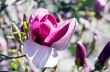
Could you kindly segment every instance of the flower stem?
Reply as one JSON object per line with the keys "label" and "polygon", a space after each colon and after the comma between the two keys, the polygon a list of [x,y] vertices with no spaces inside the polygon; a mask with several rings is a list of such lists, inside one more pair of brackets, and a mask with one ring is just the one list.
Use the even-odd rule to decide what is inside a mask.
{"label": "flower stem", "polygon": [[47,67],[43,68],[42,72],[45,72],[46,68]]}

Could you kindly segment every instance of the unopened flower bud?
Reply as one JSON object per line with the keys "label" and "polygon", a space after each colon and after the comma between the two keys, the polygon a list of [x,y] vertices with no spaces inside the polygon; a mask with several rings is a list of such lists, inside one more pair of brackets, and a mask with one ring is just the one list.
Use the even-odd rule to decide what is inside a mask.
{"label": "unopened flower bud", "polygon": [[28,32],[28,27],[27,18],[25,14],[24,13],[23,20],[23,24],[21,24],[20,28],[21,32],[27,33],[26,34],[27,36]]}
{"label": "unopened flower bud", "polygon": [[106,67],[108,66],[108,62],[110,55],[110,41],[108,41],[108,42],[100,54],[96,63],[95,64],[95,69],[98,70],[102,70]]}
{"label": "unopened flower bud", "polygon": [[30,72],[29,66],[26,66],[25,71],[26,72]]}
{"label": "unopened flower bud", "polygon": [[22,44],[23,44],[22,40],[21,39],[21,35],[20,31],[17,26],[13,23],[12,24],[12,32],[16,40]]}
{"label": "unopened flower bud", "polygon": [[75,62],[78,67],[81,66],[83,66],[85,64],[86,52],[84,45],[79,41],[78,40],[77,44],[76,57],[76,58]]}

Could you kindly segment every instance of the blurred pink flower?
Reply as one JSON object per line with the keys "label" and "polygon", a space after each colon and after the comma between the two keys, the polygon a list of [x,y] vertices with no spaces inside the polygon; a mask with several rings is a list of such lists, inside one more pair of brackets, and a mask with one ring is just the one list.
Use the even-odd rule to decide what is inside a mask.
{"label": "blurred pink flower", "polygon": [[83,18],[79,18],[79,22],[84,25],[85,28],[89,28],[90,24],[90,23],[87,19]]}
{"label": "blurred pink flower", "polygon": [[99,32],[97,31],[93,32],[93,33],[95,40],[100,40],[101,38],[101,36]]}
{"label": "blurred pink flower", "polygon": [[95,5],[95,10],[97,14],[99,14],[104,11],[104,10],[107,0],[96,0]]}
{"label": "blurred pink flower", "polygon": [[[0,36],[0,53],[6,55],[7,55],[7,43],[4,37],[2,36]],[[0,64],[0,70],[7,70],[8,69],[7,64],[7,62],[6,61],[2,61]]]}
{"label": "blurred pink flower", "polygon": [[15,7],[17,14],[17,16],[20,23],[22,20],[23,8],[21,4],[16,5]]}
{"label": "blurred pink flower", "polygon": [[48,12],[48,10],[41,8],[40,8],[36,10],[35,14],[30,17],[29,20],[29,39],[24,42],[24,51],[27,56],[32,63],[37,67],[41,68],[46,67],[52,67],[56,65],[58,61],[58,55],[57,50],[60,51],[65,49],[66,48],[67,48],[69,42],[76,28],[77,24],[77,22],[75,18],[57,23],[55,17]]}

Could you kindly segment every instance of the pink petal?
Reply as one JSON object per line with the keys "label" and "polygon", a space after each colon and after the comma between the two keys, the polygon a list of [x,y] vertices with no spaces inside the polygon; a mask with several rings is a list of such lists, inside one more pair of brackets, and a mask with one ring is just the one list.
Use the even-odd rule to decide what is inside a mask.
{"label": "pink petal", "polygon": [[[55,66],[58,61],[58,55],[56,50],[52,48],[50,48],[46,46],[40,45],[31,40],[27,40],[26,42],[25,40],[24,47],[24,52],[32,63],[37,67],[40,68],[47,67],[51,67]],[[52,62],[50,64],[49,60],[50,61]],[[51,58],[53,60],[50,60]]]}
{"label": "pink petal", "polygon": [[40,22],[44,22],[48,19],[54,27],[57,27],[57,22],[54,16],[50,14],[46,15],[40,20]]}
{"label": "pink petal", "polygon": [[40,22],[36,21],[35,21],[30,25],[32,30],[34,30],[40,26]]}
{"label": "pink petal", "polygon": [[50,14],[48,16],[48,20],[52,23],[54,27],[57,27],[57,22],[54,16]]}
{"label": "pink petal", "polygon": [[[34,41],[35,37],[35,31],[37,33],[39,31],[37,31],[40,24],[39,20],[38,22],[38,17],[36,16],[33,21],[31,19],[29,21],[30,26],[29,29],[29,38],[33,39]],[[29,17],[31,18],[33,16]]]}
{"label": "pink petal", "polygon": [[78,24],[76,19],[74,18],[68,21],[70,22],[68,30],[64,36],[59,40],[53,43],[51,47],[58,49],[56,50],[61,50],[65,49],[68,45],[70,41],[70,39],[71,39],[74,32]]}
{"label": "pink petal", "polygon": [[37,9],[35,13],[35,17],[38,16],[39,20],[40,21],[45,15],[49,14],[48,10],[43,8],[38,8],[40,9]]}
{"label": "pink petal", "polygon": [[34,40],[36,39],[38,40],[36,40],[38,44],[39,42],[40,44],[41,38],[40,39],[39,29],[40,23],[38,21],[34,21],[34,23],[30,25],[29,33],[30,31],[29,37]]}
{"label": "pink petal", "polygon": [[45,22],[47,20],[48,16],[48,15],[43,16],[45,17],[41,17],[43,18],[39,21],[41,22]]}
{"label": "pink petal", "polygon": [[34,22],[37,24],[33,24],[32,31],[33,35],[34,33],[34,38],[35,42],[40,43],[38,44],[42,44],[45,39],[49,34],[50,33],[50,29],[48,25],[44,23]]}
{"label": "pink petal", "polygon": [[42,40],[42,44],[44,40],[49,34],[50,32],[50,29],[48,25],[44,23],[43,22],[40,26],[40,36]]}
{"label": "pink petal", "polygon": [[65,35],[69,27],[69,24],[68,24],[64,26],[58,30],[52,33],[45,39],[45,43],[49,45],[50,47],[52,43],[57,41]]}

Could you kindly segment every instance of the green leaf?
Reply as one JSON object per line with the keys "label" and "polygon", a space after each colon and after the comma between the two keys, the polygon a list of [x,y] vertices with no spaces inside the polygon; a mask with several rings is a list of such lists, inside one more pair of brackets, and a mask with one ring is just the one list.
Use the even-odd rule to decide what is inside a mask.
{"label": "green leaf", "polygon": [[16,63],[11,63],[10,65],[13,70],[17,70],[17,66]]}
{"label": "green leaf", "polygon": [[75,44],[70,44],[69,48],[68,48],[72,55],[74,55],[76,52],[76,48]]}

